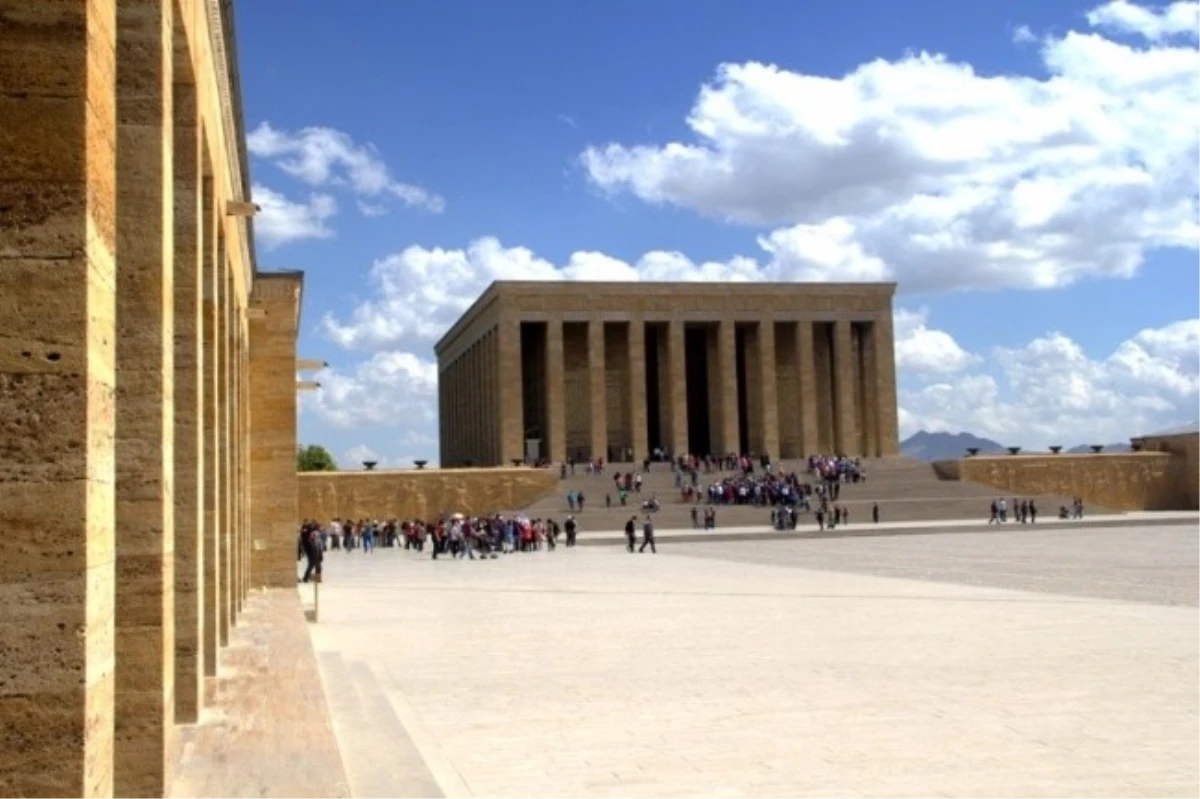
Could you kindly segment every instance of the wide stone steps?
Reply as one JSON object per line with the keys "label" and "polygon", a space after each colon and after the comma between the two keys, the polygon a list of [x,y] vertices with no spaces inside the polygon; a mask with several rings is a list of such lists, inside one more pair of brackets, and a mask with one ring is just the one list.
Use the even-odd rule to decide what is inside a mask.
{"label": "wide stone steps", "polygon": [[[870,459],[863,462],[868,478],[865,482],[843,484],[837,504],[849,509],[851,523],[869,523],[872,507],[878,503],[882,521],[914,521],[987,518],[991,501],[1001,495],[996,489],[973,483],[940,479],[930,464],[903,458]],[[628,494],[628,504],[622,508],[612,476],[617,472],[638,472],[642,465],[610,464],[603,475],[590,475],[581,467],[558,483],[557,487],[526,507],[508,511],[560,519],[570,512],[565,499],[569,491],[582,491],[586,498],[584,511],[576,514],[583,532],[620,530],[631,515],[639,512],[641,501],[654,496],[663,507],[656,515],[656,525],[662,528],[691,527],[691,503],[685,503],[675,483],[675,476],[668,464],[655,464],[643,475],[642,492]],[[768,524],[770,510],[760,506],[716,505],[718,527]],[[1042,516],[1056,514],[1060,506],[1070,505],[1071,498],[1048,495],[1033,496]],[[730,473],[714,470],[700,475],[701,488]],[[799,461],[783,461],[775,467],[782,471],[802,471],[804,464]],[[1105,509],[1089,506],[1088,513],[1105,513]],[[704,497],[699,506],[702,510],[708,506]],[[613,506],[606,508],[606,494]]]}
{"label": "wide stone steps", "polygon": [[319,656],[338,744],[353,796],[358,797],[430,797],[442,794],[368,664],[360,661],[347,661],[336,653],[324,652]]}

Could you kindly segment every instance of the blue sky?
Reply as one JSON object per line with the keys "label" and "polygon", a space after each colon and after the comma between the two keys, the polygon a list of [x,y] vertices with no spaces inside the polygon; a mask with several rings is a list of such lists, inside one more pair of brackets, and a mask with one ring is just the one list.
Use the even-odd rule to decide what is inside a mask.
{"label": "blue sky", "polygon": [[1197,4],[1191,1],[1166,7],[1064,2],[655,2],[322,2],[257,0],[237,4],[240,69],[259,218],[259,268],[300,268],[307,272],[301,353],[330,361],[320,394],[303,399],[300,436],[352,464],[368,455],[394,465],[436,456],[434,339],[489,280],[499,277],[697,277],[748,279],[898,279],[898,347],[903,427],[973,431],[1025,447],[1122,437],[1197,417],[1198,354],[1197,181]]}

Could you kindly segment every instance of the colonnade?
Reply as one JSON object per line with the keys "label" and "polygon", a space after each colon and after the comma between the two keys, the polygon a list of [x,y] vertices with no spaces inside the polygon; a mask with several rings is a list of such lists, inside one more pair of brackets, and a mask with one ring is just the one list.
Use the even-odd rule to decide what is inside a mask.
{"label": "colonnade", "polygon": [[484,330],[443,367],[439,384],[444,465],[492,465],[529,460],[535,448],[537,458],[556,463],[580,456],[620,461],[643,459],[657,450],[679,454],[765,453],[777,458],[829,452],[872,457],[897,454],[898,441],[892,319],[890,313],[774,316],[768,319],[718,317],[713,319],[647,314],[610,320],[599,314],[583,319],[546,315],[533,319],[503,318]]}
{"label": "colonnade", "polygon": [[[285,334],[252,330],[252,317],[270,315],[256,281],[246,188],[227,13],[216,0],[0,0],[1,117],[6,130],[0,168],[0,490],[0,795],[165,796],[178,743],[177,725],[196,721],[252,585],[251,546],[295,567],[295,313]],[[283,453],[260,453],[251,416],[250,377],[280,350],[288,351],[285,390],[291,397],[291,421],[263,420],[291,431],[291,446]],[[292,477],[293,512],[286,540],[250,536],[251,462],[283,457]]]}

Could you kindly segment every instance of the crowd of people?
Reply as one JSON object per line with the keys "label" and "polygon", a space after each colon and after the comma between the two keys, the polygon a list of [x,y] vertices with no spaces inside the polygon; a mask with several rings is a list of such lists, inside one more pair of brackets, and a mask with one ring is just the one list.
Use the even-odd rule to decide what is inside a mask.
{"label": "crowd of people", "polygon": [[[644,478],[655,463],[672,470],[681,501],[689,506],[692,529],[716,529],[718,508],[725,506],[761,507],[767,510],[772,529],[795,531],[806,513],[821,531],[849,524],[851,510],[839,501],[844,487],[868,481],[868,473],[861,459],[831,455],[810,455],[796,471],[779,470],[767,456],[734,455],[701,457],[692,455],[669,457],[664,454],[642,462],[642,473],[619,467],[610,473],[620,504],[625,506],[628,496],[642,494]],[[373,554],[377,547],[398,548],[453,559],[495,558],[505,554],[557,549],[561,540],[566,547],[575,547],[580,524],[573,514],[583,514],[587,501],[583,490],[574,487],[565,493],[568,514],[562,524],[554,519],[522,516],[444,514],[433,520],[411,519],[335,519],[325,525],[310,519],[301,526],[297,557],[309,561],[303,580],[319,579],[324,556],[329,550]],[[630,517],[624,529],[632,553],[639,525],[643,535],[641,550],[656,551],[652,517],[662,506],[654,495],[641,499],[639,513]],[[992,500],[988,524],[1037,522],[1038,510],[1034,499]],[[561,476],[573,474],[581,462],[589,474],[604,475],[609,464],[602,459],[561,463]],[[1070,507],[1059,508],[1059,518],[1083,518],[1083,500],[1075,499]],[[871,504],[869,519],[874,523],[881,521],[879,504]],[[613,507],[611,492],[604,496],[606,507]]]}

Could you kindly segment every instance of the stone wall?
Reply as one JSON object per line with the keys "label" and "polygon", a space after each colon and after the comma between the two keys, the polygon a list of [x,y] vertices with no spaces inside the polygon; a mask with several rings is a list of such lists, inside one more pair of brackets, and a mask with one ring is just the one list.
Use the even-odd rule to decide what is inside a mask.
{"label": "stone wall", "polygon": [[1181,499],[1181,509],[1200,509],[1200,435],[1192,433],[1183,435],[1161,436],[1150,436],[1139,439],[1146,451],[1167,452],[1175,456],[1173,460],[1172,474],[1173,488],[1171,493]]}
{"label": "stone wall", "polygon": [[995,488],[1007,495],[1044,494],[1082,497],[1086,503],[1116,510],[1179,510],[1196,508],[1195,477],[1195,461],[1193,457],[1191,492],[1189,497],[1184,476],[1187,468],[1184,455],[1165,452],[1139,452],[1102,454],[1053,454],[979,456],[935,463],[935,470],[942,479],[964,480]]}
{"label": "stone wall", "polygon": [[490,468],[480,469],[397,470],[341,472],[311,472],[298,474],[300,518],[326,522],[334,518],[430,518],[444,511],[476,514],[523,508],[553,489],[559,480],[553,471],[524,468]]}
{"label": "stone wall", "polygon": [[252,531],[251,573],[254,587],[292,587],[295,582],[296,534],[299,516],[297,512],[296,447],[297,404],[295,379],[297,326],[303,279],[298,273],[260,274],[253,288],[251,304],[260,314],[250,320],[249,383],[253,436],[250,443],[250,510]]}

